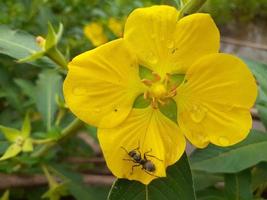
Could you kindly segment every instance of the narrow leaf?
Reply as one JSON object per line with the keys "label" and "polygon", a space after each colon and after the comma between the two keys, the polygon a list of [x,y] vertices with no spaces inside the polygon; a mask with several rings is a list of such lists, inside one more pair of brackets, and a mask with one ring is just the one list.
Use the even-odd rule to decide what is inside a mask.
{"label": "narrow leaf", "polygon": [[36,91],[36,103],[37,107],[43,118],[45,124],[47,128],[47,130],[50,130],[53,122],[55,118],[55,114],[57,110],[56,97],[56,95],[61,95],[62,79],[62,78],[56,71],[50,70],[46,70],[39,75],[39,78],[37,82]]}
{"label": "narrow leaf", "polygon": [[251,176],[249,168],[248,170],[243,171],[238,173],[232,174],[226,174],[225,177],[225,188],[226,196],[229,198],[227,199],[236,200],[252,200],[253,198],[252,190],[251,185]]}
{"label": "narrow leaf", "polygon": [[19,135],[20,137],[20,131],[16,129],[7,127],[0,125],[0,129],[1,131],[4,135],[7,140],[11,142],[15,142],[16,139]]}
{"label": "narrow leaf", "polygon": [[20,146],[16,144],[12,144],[12,145],[8,147],[8,148],[4,154],[0,159],[0,161],[1,161],[14,157],[20,153],[21,152],[21,148]]}
{"label": "narrow leaf", "polygon": [[24,138],[25,138],[29,137],[31,130],[31,124],[29,116],[29,113],[26,113],[26,115],[24,119],[24,121],[22,125],[22,128],[21,133]]}
{"label": "narrow leaf", "polygon": [[[0,25],[0,53],[7,55],[19,60],[24,58],[30,56],[35,53],[41,51],[41,49],[37,44],[35,40],[35,37],[25,32],[17,30],[13,30],[8,27],[4,25]],[[37,66],[42,66],[55,67],[55,64],[47,58],[43,58],[39,60],[34,62],[29,62]]]}

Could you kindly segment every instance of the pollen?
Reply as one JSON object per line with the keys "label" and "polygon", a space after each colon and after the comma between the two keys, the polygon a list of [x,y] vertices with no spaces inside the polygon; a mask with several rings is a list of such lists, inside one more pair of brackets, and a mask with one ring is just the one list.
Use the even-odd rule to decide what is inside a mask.
{"label": "pollen", "polygon": [[167,94],[167,90],[165,85],[161,83],[155,83],[157,84],[153,84],[150,89],[150,92],[153,97],[158,98],[164,98]]}
{"label": "pollen", "polygon": [[158,103],[162,104],[160,105],[165,105],[168,99],[174,97],[176,94],[176,87],[178,86],[172,85],[171,86],[170,80],[169,82],[170,77],[167,73],[166,76],[163,80],[162,80],[160,76],[157,73],[153,72],[152,71],[153,78],[152,80],[144,79],[142,81],[148,88],[148,89],[144,94],[144,99],[148,99],[151,100],[151,104],[153,108],[158,108]]}

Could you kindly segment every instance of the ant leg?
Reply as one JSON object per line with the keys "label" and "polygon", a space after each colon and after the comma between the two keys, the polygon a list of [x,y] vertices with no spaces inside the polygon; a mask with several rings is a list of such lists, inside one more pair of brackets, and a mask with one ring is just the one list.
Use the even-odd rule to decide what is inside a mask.
{"label": "ant leg", "polygon": [[146,156],[147,156],[148,153],[152,152],[152,149],[150,149],[150,150],[144,153],[144,159],[147,160]]}
{"label": "ant leg", "polygon": [[124,159],[122,160],[129,161],[130,161],[134,163],[139,163],[135,161],[136,160],[130,159]]}
{"label": "ant leg", "polygon": [[145,155],[148,157],[152,157],[162,162],[163,160],[158,158],[155,156],[148,154]]}
{"label": "ant leg", "polygon": [[128,155],[129,153],[125,148],[121,146],[122,150],[123,149]]}
{"label": "ant leg", "polygon": [[143,170],[144,172],[152,176],[159,178],[161,178],[161,177],[150,173],[146,170]]}
{"label": "ant leg", "polygon": [[139,164],[135,165],[134,166],[133,164],[132,169],[130,174],[132,175],[135,167],[137,167],[141,165]]}

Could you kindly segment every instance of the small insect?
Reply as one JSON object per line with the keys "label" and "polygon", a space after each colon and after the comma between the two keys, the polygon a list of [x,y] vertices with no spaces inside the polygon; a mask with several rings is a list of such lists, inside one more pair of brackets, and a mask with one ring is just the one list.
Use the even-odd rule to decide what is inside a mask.
{"label": "small insect", "polygon": [[148,174],[152,176],[159,177],[153,174],[156,170],[155,164],[150,160],[149,161],[148,157],[152,157],[158,159],[156,160],[163,161],[154,156],[149,154],[152,150],[148,151],[143,154],[143,158],[142,159],[142,155],[139,149],[140,148],[139,144],[137,148],[132,150],[128,152],[124,147],[120,147],[132,158],[130,159],[124,159],[122,160],[130,161],[137,164],[132,166],[132,169],[131,174],[133,174],[134,168],[137,167],[142,166],[142,168],[141,169]]}

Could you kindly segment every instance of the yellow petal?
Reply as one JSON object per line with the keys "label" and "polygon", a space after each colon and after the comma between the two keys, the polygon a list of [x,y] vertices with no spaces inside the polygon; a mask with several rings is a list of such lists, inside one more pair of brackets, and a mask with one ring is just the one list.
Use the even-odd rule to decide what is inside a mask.
{"label": "yellow petal", "polygon": [[91,41],[94,46],[98,46],[107,42],[108,40],[104,32],[104,31],[103,27],[101,23],[94,22],[89,24],[84,27],[84,33],[87,38]]}
{"label": "yellow petal", "polygon": [[[149,184],[154,179],[158,176],[162,177],[166,176],[166,167],[175,163],[182,155],[185,149],[185,140],[178,127],[176,124],[164,116],[158,109],[152,109],[150,106],[144,109],[133,109],[132,111],[125,121],[119,126],[112,129],[98,129],[98,135],[99,141],[104,154],[105,159],[109,168],[116,177],[121,178],[126,178],[130,180],[137,180],[145,184]],[[132,166],[139,164],[132,161],[128,161],[123,159],[132,159],[127,153],[139,147],[142,157],[145,152],[151,151],[148,154],[156,157],[147,156],[147,159],[152,161],[156,169],[154,173],[149,174],[139,166],[135,166],[132,174]]]}
{"label": "yellow petal", "polygon": [[179,12],[175,8],[168,6],[153,6],[148,8],[140,8],[133,11],[130,15],[126,22],[124,38],[128,42],[130,47],[136,52],[140,60],[141,64],[147,67],[163,76],[167,73],[184,73],[193,62],[204,55],[212,53],[217,53],[219,48],[219,32],[212,18],[207,14],[195,14],[185,17],[178,21]]}
{"label": "yellow petal", "polygon": [[124,120],[129,113],[136,97],[145,89],[139,78],[139,69],[135,58],[126,48],[122,39],[118,39],[90,51],[84,53],[74,58],[69,64],[69,71],[65,80],[63,88],[66,102],[72,112],[83,121],[95,126],[105,128],[116,126]]}
{"label": "yellow petal", "polygon": [[248,134],[252,124],[250,113],[250,109],[254,104],[257,94],[257,87],[253,76],[245,64],[239,58],[225,54],[212,54],[202,58],[192,65],[187,72],[185,79],[185,83],[179,86],[175,99],[178,105],[178,122],[183,132],[190,141],[197,147],[204,147],[210,142],[219,146],[227,146],[232,145],[244,139]]}

